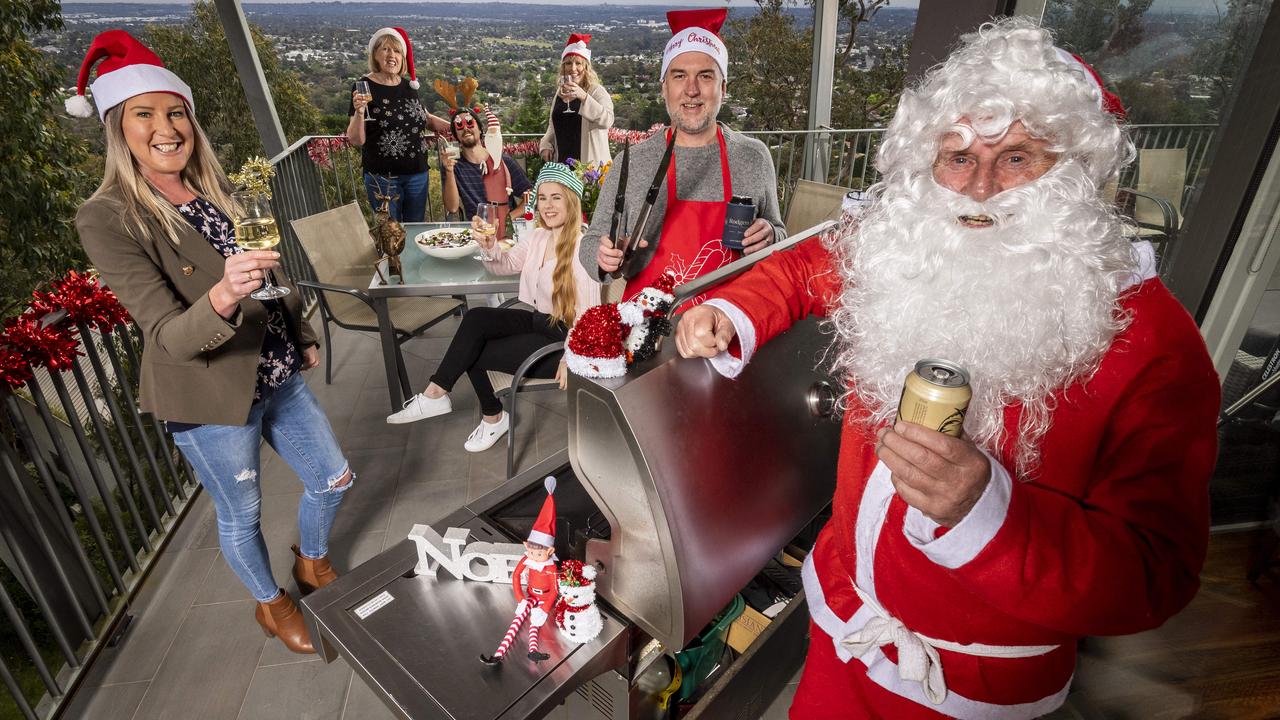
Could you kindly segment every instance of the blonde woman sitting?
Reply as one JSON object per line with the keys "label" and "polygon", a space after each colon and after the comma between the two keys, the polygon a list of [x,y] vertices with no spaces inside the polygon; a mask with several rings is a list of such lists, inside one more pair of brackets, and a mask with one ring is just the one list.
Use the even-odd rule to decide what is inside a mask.
{"label": "blonde woman sitting", "polygon": [[[489,370],[512,373],[535,351],[552,342],[563,341],[576,318],[599,301],[600,285],[576,260],[582,235],[581,180],[562,163],[548,163],[540,170],[535,187],[536,230],[522,236],[519,244],[508,250],[499,244],[495,235],[483,233],[476,219],[471,230],[485,257],[485,263],[491,272],[520,275],[519,299],[535,309],[480,307],[467,311],[442,361],[425,390],[406,401],[402,410],[389,416],[386,422],[399,425],[452,412],[449,394],[457,380],[466,372],[480,401],[483,419],[463,445],[467,451],[480,452],[493,446],[509,429],[509,420],[487,376]],[[531,368],[529,377],[558,378],[563,389],[566,377],[559,355],[549,355]]]}

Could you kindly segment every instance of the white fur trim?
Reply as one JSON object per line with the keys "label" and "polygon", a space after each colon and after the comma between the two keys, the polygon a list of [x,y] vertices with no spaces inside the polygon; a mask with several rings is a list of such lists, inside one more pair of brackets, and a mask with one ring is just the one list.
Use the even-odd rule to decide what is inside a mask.
{"label": "white fur trim", "polygon": [[564,351],[564,359],[568,368],[576,374],[582,377],[597,378],[614,378],[623,376],[626,371],[626,361],[623,355],[606,358],[592,358],[578,355],[567,347]]}
{"label": "white fur trim", "polygon": [[[536,530],[531,530],[526,541],[549,547],[554,547],[555,543],[555,536]],[[533,563],[526,563],[532,567]]]}
{"label": "white fur trim", "polygon": [[1158,275],[1158,264],[1154,248],[1149,240],[1133,241],[1131,245],[1138,262],[1138,271],[1133,277],[1130,283],[1126,284],[1125,289],[1141,283]]}
{"label": "white fur trim", "polygon": [[1010,500],[1012,483],[1009,473],[994,457],[984,451],[991,465],[991,476],[983,494],[962,521],[940,537],[935,537],[935,532],[940,526],[914,507],[909,507],[905,515],[903,531],[909,542],[937,564],[950,569],[956,569],[968,563],[988,545],[1002,526],[1006,517]]}
{"label": "white fur trim", "polygon": [[549,476],[544,479],[544,486],[548,494],[553,494],[557,486],[557,482],[554,476]]}
{"label": "white fur trim", "polygon": [[386,35],[393,37],[400,46],[402,54],[408,54],[404,39],[393,27],[385,27],[376,31],[372,36],[367,47],[367,52],[372,53],[376,44],[381,37]]}
{"label": "white fur trim", "polygon": [[84,95],[73,95],[65,100],[64,106],[67,112],[71,115],[76,117],[87,118],[92,116],[94,109],[92,105]]}
{"label": "white fur trim", "polygon": [[421,85],[419,81],[414,79],[409,82],[410,87],[415,90],[419,89]]}
{"label": "white fur trim", "polygon": [[100,118],[104,119],[107,111],[128,99],[137,95],[154,92],[166,92],[178,95],[184,99],[190,109],[194,112],[194,104],[191,88],[173,72],[160,66],[141,64],[133,64],[99,76],[90,86]]}
{"label": "white fur trim", "polygon": [[1104,104],[1103,88],[1098,82],[1097,78],[1076,58],[1071,54],[1063,49],[1055,46],[1054,50],[1060,61],[1081,74],[1094,90],[1096,97],[1098,107],[1102,108]]}
{"label": "white fur trim", "polygon": [[589,62],[591,59],[591,52],[586,43],[580,41],[565,46],[562,52],[562,62],[568,55],[573,54],[581,56]]}
{"label": "white fur trim", "polygon": [[664,49],[663,58],[660,75],[660,80],[664,78],[670,64],[677,56],[690,52],[701,52],[710,56],[717,64],[721,70],[723,79],[727,80],[728,68],[728,55],[726,46],[720,38],[710,31],[700,27],[691,27],[683,30],[669,40]]}
{"label": "white fur trim", "polygon": [[[1031,703],[1004,705],[973,700],[949,690],[942,702],[935,704],[927,700],[920,682],[902,679],[897,665],[888,659],[880,648],[877,647],[858,659],[867,667],[867,677],[889,692],[908,699],[945,715],[966,720],[1025,720],[1047,714],[1062,705],[1071,686],[1071,679],[1058,691]],[[840,640],[876,617],[868,604],[862,605],[847,622],[840,619],[826,603],[811,551],[802,567],[802,580],[806,601],[811,617],[833,645],[840,660],[846,663],[854,657]],[[815,636],[811,641],[822,642],[821,638]]]}
{"label": "white fur trim", "polygon": [[592,564],[584,564],[581,571],[583,578],[587,580],[593,580],[597,575],[597,568]]}
{"label": "white fur trim", "polygon": [[734,304],[720,298],[713,298],[703,304],[715,307],[725,312],[735,329],[739,344],[741,358],[735,357],[727,352],[722,352],[710,359],[711,366],[724,377],[736,378],[750,361],[756,348],[756,335],[754,326],[743,311]]}

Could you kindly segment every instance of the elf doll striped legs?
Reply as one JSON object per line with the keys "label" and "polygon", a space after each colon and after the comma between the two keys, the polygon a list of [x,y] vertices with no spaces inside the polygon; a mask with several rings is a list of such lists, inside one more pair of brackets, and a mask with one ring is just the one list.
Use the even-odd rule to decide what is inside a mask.
{"label": "elf doll striped legs", "polygon": [[[481,655],[480,658],[483,663],[492,665],[501,662],[522,624],[528,616],[531,608],[528,603],[521,603],[521,606],[513,619],[495,653],[491,656]],[[530,637],[531,653],[535,642],[536,634]]]}

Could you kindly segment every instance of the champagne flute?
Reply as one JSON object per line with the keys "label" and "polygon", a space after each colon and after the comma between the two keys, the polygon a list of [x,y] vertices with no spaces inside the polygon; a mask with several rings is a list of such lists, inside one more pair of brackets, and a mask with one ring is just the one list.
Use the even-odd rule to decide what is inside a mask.
{"label": "champagne flute", "polygon": [[[487,202],[477,204],[477,216],[480,218],[481,230],[486,236],[493,237],[496,242],[497,234],[497,224],[499,220],[499,206],[495,203]],[[477,260],[482,260],[486,259],[484,254],[478,254],[472,257]]]}
{"label": "champagne flute", "polygon": [[[574,76],[567,73],[561,76],[561,90],[563,94],[565,86],[574,83]],[[572,98],[564,98],[565,104],[565,114],[576,114],[570,105]]]}
{"label": "champagne flute", "polygon": [[369,103],[371,103],[373,98],[370,85],[368,81],[362,79],[355,82],[355,88],[356,94],[366,101],[364,116],[364,122],[370,121],[369,108]]}
{"label": "champagne flute", "polygon": [[[280,243],[280,234],[271,210],[269,198],[262,192],[247,191],[232,193],[235,206],[234,219],[236,243],[242,250],[270,250]],[[262,287],[250,293],[250,297],[257,300],[268,300],[284,297],[291,292],[288,287],[277,286],[272,283],[271,272],[267,271],[264,275]]]}

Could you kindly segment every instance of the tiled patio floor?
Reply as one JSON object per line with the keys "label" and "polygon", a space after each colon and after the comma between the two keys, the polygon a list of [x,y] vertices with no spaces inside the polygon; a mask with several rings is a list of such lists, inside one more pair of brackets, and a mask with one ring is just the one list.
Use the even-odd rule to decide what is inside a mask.
{"label": "tiled patio floor", "polygon": [[[132,609],[134,622],[119,647],[106,649],[79,690],[65,717],[98,720],[377,720],[394,717],[341,659],[331,664],[289,652],[275,639],[266,639],[253,619],[254,603],[221,557],[211,504],[202,493],[157,563]],[[388,406],[385,376],[376,337],[334,329],[334,384],[325,386],[322,370],[309,373],[308,381],[326,412],[359,479],[338,515],[331,540],[331,558],[340,571],[358,564],[404,538],[414,523],[430,523],[501,484],[505,474],[505,443],[480,454],[467,453],[461,445],[479,420],[478,404],[464,376],[452,395],[454,414],[400,426],[384,424]],[[296,542],[296,507],[302,490],[288,467],[265,446],[261,472],[264,494],[262,522],[276,576],[292,592],[290,545]],[[522,397],[517,467],[528,467],[566,445],[567,428],[563,395],[547,392]],[[404,346],[410,378],[420,387],[443,355],[457,322],[449,320]],[[764,717],[784,718],[785,700]]]}

